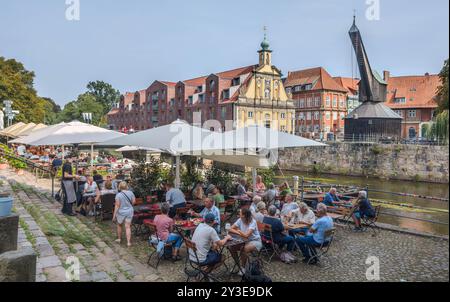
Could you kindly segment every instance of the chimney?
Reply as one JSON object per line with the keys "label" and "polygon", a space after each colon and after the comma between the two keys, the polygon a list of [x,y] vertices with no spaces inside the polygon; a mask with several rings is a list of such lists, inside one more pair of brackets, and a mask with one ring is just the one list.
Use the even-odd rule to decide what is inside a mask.
{"label": "chimney", "polygon": [[384,81],[387,82],[389,81],[390,76],[390,72],[388,71],[383,71]]}

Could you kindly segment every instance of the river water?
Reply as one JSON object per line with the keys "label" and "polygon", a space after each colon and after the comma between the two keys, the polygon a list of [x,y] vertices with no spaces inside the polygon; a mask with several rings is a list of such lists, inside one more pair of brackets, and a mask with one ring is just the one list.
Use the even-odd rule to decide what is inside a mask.
{"label": "river water", "polygon": [[382,180],[374,178],[356,177],[329,175],[315,175],[299,172],[284,172],[283,175],[277,175],[276,183],[280,183],[285,177],[291,185],[294,174],[300,177],[304,177],[308,181],[315,181],[326,184],[335,184],[362,187],[368,186],[369,190],[369,198],[384,200],[394,203],[405,203],[427,208],[427,211],[419,210],[411,210],[399,207],[383,206],[379,220],[381,222],[399,226],[403,228],[411,229],[434,234],[445,235],[449,235],[449,202],[419,198],[393,195],[384,193],[370,192],[370,189],[394,192],[414,194],[424,196],[431,196],[449,199],[449,186],[446,184],[440,184],[417,182],[390,180]]}

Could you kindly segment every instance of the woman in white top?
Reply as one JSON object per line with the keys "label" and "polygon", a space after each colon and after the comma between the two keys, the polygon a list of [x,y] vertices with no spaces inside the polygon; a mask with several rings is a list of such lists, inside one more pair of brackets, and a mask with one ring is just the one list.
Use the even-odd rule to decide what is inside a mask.
{"label": "woman in white top", "polygon": [[88,176],[86,182],[84,186],[83,196],[84,202],[85,207],[84,208],[86,212],[89,216],[93,216],[93,207],[96,199],[99,194],[99,190],[97,185],[94,181],[92,176]]}
{"label": "woman in white top", "polygon": [[[316,217],[314,213],[303,201],[298,204],[299,208],[299,209],[292,211],[290,215],[289,216],[289,223],[294,224],[299,224],[301,223],[310,226],[314,224],[316,220]],[[301,228],[295,229],[290,231],[291,236],[292,235],[300,233],[306,233],[308,229],[308,227],[306,226]]]}

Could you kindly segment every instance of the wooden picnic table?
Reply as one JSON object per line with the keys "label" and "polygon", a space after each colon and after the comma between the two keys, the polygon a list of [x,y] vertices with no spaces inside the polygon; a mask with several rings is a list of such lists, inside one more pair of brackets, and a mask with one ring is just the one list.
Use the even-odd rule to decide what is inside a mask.
{"label": "wooden picnic table", "polygon": [[294,224],[284,223],[283,226],[284,224],[285,229],[289,231],[290,230],[300,229],[305,228],[310,228],[311,226],[310,224],[304,223],[300,223]]}

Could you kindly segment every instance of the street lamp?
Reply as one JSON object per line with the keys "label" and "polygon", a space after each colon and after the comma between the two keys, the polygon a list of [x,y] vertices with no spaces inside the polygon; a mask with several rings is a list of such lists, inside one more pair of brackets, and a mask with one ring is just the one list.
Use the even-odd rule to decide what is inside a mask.
{"label": "street lamp", "polygon": [[92,124],[92,113],[82,113],[82,116],[85,122],[85,123]]}

